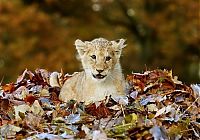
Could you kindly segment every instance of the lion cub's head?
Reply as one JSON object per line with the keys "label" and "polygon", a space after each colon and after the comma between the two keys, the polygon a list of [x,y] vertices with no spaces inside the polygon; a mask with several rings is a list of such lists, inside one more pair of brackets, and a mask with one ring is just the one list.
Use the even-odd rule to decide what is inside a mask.
{"label": "lion cub's head", "polygon": [[81,59],[82,64],[85,71],[87,75],[91,76],[93,80],[103,81],[108,77],[109,77],[111,73],[115,70],[119,68],[118,66],[119,64],[119,59],[121,54],[122,48],[123,48],[127,45],[124,44],[125,40],[123,39],[118,40],[120,41],[109,41],[103,38],[98,38],[91,41],[84,41],[84,42],[78,39],[75,41],[75,45]]}

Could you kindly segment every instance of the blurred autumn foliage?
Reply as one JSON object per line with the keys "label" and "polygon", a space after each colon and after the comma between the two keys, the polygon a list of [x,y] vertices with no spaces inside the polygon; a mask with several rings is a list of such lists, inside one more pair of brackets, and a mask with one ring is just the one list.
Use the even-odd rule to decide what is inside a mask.
{"label": "blurred autumn foliage", "polygon": [[199,30],[200,32],[199,14],[200,4],[198,0],[131,0],[127,1],[119,0],[90,0],[88,1],[78,0],[15,0],[9,1],[5,0],[0,0],[0,78],[5,82],[13,80],[26,68],[33,70],[37,68],[44,68],[50,71],[58,71],[62,68],[66,72],[71,73],[80,69],[80,65],[76,58],[76,51],[73,46],[75,39],[91,40],[97,37],[103,37],[111,40],[121,38],[126,38],[128,46],[124,51],[124,55],[122,59],[122,65],[125,73],[141,71],[147,69],[161,68],[172,69],[176,75],[179,75],[180,79],[186,82],[193,83],[200,81],[200,39]]}

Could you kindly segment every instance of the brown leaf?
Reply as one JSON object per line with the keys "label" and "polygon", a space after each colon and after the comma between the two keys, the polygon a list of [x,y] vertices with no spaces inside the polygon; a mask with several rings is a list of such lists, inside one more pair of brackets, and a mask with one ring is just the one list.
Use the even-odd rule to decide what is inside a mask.
{"label": "brown leaf", "polygon": [[76,134],[75,138],[83,139],[87,136],[86,135],[85,131],[82,130],[77,133]]}
{"label": "brown leaf", "polygon": [[12,93],[15,89],[15,87],[14,83],[9,83],[11,84],[7,84],[2,87],[4,91],[5,92]]}
{"label": "brown leaf", "polygon": [[43,75],[41,72],[43,71],[37,70],[36,69],[36,73],[28,72],[29,73],[30,81],[35,84],[37,85],[41,85],[44,86],[48,85],[47,81],[45,79],[47,78],[43,78],[42,74]]}
{"label": "brown leaf", "polygon": [[33,104],[34,102],[37,98],[31,94],[29,94],[29,96],[28,94],[24,100],[27,104],[28,101],[28,103]]}
{"label": "brown leaf", "polygon": [[35,71],[36,73],[40,73],[42,78],[43,78],[44,81],[48,79],[49,79],[49,75],[50,75],[48,71],[44,69],[36,69]]}
{"label": "brown leaf", "polygon": [[58,97],[58,94],[56,92],[52,92],[50,95],[50,99],[53,101],[60,101]]}
{"label": "brown leaf", "polygon": [[0,99],[0,111],[4,111],[8,110],[8,109],[10,105],[10,103],[8,99]]}
{"label": "brown leaf", "polygon": [[104,103],[101,103],[97,108],[95,103],[93,103],[93,104],[91,104],[86,107],[86,111],[87,113],[97,117],[97,119],[109,117],[107,116],[111,115],[110,110],[106,107]]}

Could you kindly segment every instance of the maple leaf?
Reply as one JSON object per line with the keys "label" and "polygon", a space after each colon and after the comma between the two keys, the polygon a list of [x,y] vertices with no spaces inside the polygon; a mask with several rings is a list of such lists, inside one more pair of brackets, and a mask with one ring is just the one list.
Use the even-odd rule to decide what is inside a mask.
{"label": "maple leaf", "polygon": [[106,107],[104,103],[102,102],[103,103],[99,103],[101,104],[97,107],[95,103],[91,104],[87,106],[86,107],[86,111],[87,113],[97,117],[97,119],[109,117],[107,116],[111,115],[110,110]]}

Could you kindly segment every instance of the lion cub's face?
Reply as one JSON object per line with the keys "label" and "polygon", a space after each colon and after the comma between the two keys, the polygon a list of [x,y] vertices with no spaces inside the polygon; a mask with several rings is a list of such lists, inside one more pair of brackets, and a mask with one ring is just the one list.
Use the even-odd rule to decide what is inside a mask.
{"label": "lion cub's face", "polygon": [[80,40],[76,40],[75,42],[76,48],[80,56],[82,63],[84,69],[87,74],[88,75],[92,77],[92,79],[100,81],[104,81],[109,75],[110,77],[110,73],[112,73],[114,69],[117,69],[116,64],[119,63],[119,59],[121,54],[122,48],[123,48],[127,45],[124,45],[125,40],[124,39],[120,39],[119,42],[113,41],[109,41],[103,38],[97,38],[99,39],[95,39],[90,42],[88,41],[83,42]]}

